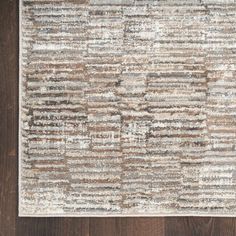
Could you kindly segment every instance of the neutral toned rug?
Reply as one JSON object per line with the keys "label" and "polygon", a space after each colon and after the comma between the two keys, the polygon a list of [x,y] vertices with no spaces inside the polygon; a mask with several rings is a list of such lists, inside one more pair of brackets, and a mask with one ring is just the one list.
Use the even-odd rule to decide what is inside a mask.
{"label": "neutral toned rug", "polygon": [[232,0],[78,0],[21,0],[20,9],[20,74],[19,159],[19,215],[24,216],[98,216],[205,215],[228,216],[235,215],[236,209],[236,2]]}

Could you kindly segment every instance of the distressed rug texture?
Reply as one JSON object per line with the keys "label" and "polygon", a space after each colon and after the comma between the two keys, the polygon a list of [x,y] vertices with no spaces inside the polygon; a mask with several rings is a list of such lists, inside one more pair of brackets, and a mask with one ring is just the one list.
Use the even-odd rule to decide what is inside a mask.
{"label": "distressed rug texture", "polygon": [[236,211],[236,2],[232,0],[76,0],[20,0],[20,76],[19,177],[19,216],[104,216],[199,215],[234,216]]}

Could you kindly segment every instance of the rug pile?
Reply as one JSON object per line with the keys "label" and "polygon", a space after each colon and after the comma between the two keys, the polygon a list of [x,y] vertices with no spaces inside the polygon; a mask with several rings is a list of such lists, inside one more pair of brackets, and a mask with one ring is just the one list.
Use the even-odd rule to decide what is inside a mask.
{"label": "rug pile", "polygon": [[20,73],[19,178],[19,216],[115,216],[222,215],[227,216],[234,215],[236,211],[236,17],[236,4],[233,0],[71,0],[21,0],[20,9]]}

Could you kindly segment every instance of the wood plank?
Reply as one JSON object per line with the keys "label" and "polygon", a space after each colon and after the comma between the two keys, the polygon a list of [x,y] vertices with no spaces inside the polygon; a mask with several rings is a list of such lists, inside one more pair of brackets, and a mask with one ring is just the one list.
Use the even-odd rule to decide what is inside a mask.
{"label": "wood plank", "polygon": [[106,235],[111,236],[164,236],[164,218],[136,217],[131,217],[133,218],[126,217],[128,218],[92,218],[90,221],[90,235],[88,236],[102,236]]}
{"label": "wood plank", "polygon": [[215,225],[215,221],[214,218],[208,217],[170,217],[166,220],[165,227],[165,236],[182,236],[186,235],[197,236],[211,236]]}
{"label": "wood plank", "polygon": [[63,217],[65,218],[19,218],[18,220],[17,231],[17,236],[51,236],[66,236],[64,235],[73,236],[89,236],[89,219],[87,218],[67,218]]}
{"label": "wood plank", "polygon": [[0,3],[0,236],[14,236],[16,231],[16,226],[15,222],[17,211],[17,108],[17,96],[18,62],[18,2],[14,0],[2,0]]}
{"label": "wood plank", "polygon": [[189,236],[187,235],[196,236],[235,236],[236,234],[236,220],[235,218],[219,217],[215,218],[211,217],[169,217],[171,218],[166,218],[165,225],[165,236]]}
{"label": "wood plank", "polygon": [[124,229],[124,234],[121,235],[124,236],[122,235],[128,236],[163,236],[165,235],[164,224],[165,218],[151,217],[153,218],[147,217],[140,217],[136,218],[126,218],[126,223]]}
{"label": "wood plank", "polygon": [[214,226],[212,230],[212,235],[215,236],[235,236],[236,234],[236,219],[234,218],[225,218],[221,217],[223,218],[215,218],[215,221]]}
{"label": "wood plank", "polygon": [[89,236],[105,236],[103,235],[112,236],[123,236],[122,231],[122,222],[123,222],[122,218],[91,218],[90,221],[90,232]]}

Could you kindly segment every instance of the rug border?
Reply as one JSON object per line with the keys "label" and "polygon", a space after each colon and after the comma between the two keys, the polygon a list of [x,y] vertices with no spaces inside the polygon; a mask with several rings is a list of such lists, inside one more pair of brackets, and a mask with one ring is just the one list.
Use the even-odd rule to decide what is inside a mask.
{"label": "rug border", "polygon": [[21,64],[22,60],[22,31],[21,27],[22,23],[22,1],[24,0],[19,0],[18,4],[20,5],[18,6],[19,12],[19,36],[19,59],[18,64],[19,68],[18,83],[18,91],[19,95],[18,102],[19,100],[18,115],[18,216],[22,216],[22,212],[20,211],[21,207],[21,151],[22,153],[21,146],[22,142],[21,135],[21,117],[22,97],[22,93],[21,89],[22,81],[22,68]]}
{"label": "rug border", "polygon": [[235,214],[213,213],[215,214],[209,213],[170,213],[136,214],[82,214],[77,213],[73,214],[69,214],[65,213],[61,214],[28,214],[24,213],[21,209],[21,166],[22,168],[21,161],[21,156],[22,152],[21,147],[22,139],[21,132],[21,128],[22,124],[21,122],[22,90],[22,50],[22,30],[21,26],[22,24],[22,20],[23,0],[19,0],[19,59],[18,63],[19,69],[19,75],[18,79],[19,83],[19,100],[18,115],[19,113],[18,120],[18,217],[30,217],[34,218],[39,217],[45,217],[43,218],[50,217],[79,217],[83,218],[86,217],[99,217],[97,218],[106,217],[122,217],[120,218],[127,217],[228,217],[236,217],[236,212]]}
{"label": "rug border", "polygon": [[227,214],[228,215],[220,214],[214,214],[208,213],[203,214],[199,213],[200,214],[188,213],[181,213],[177,214],[173,213],[166,214],[168,213],[146,214],[126,214],[128,215],[122,214],[107,214],[109,215],[103,214],[94,215],[92,214],[84,215],[80,215],[77,213],[73,215],[71,214],[25,214],[19,213],[18,216],[21,217],[29,217],[33,218],[42,217],[44,218],[49,217],[49,218],[54,217],[64,217],[83,218],[87,218],[91,217],[96,218],[110,218],[117,217],[121,218],[130,217],[136,217],[134,218],[141,217],[149,217],[147,218],[154,217],[215,217],[219,218],[220,217],[233,218],[231,217],[235,218],[236,216],[232,214],[233,215]]}

